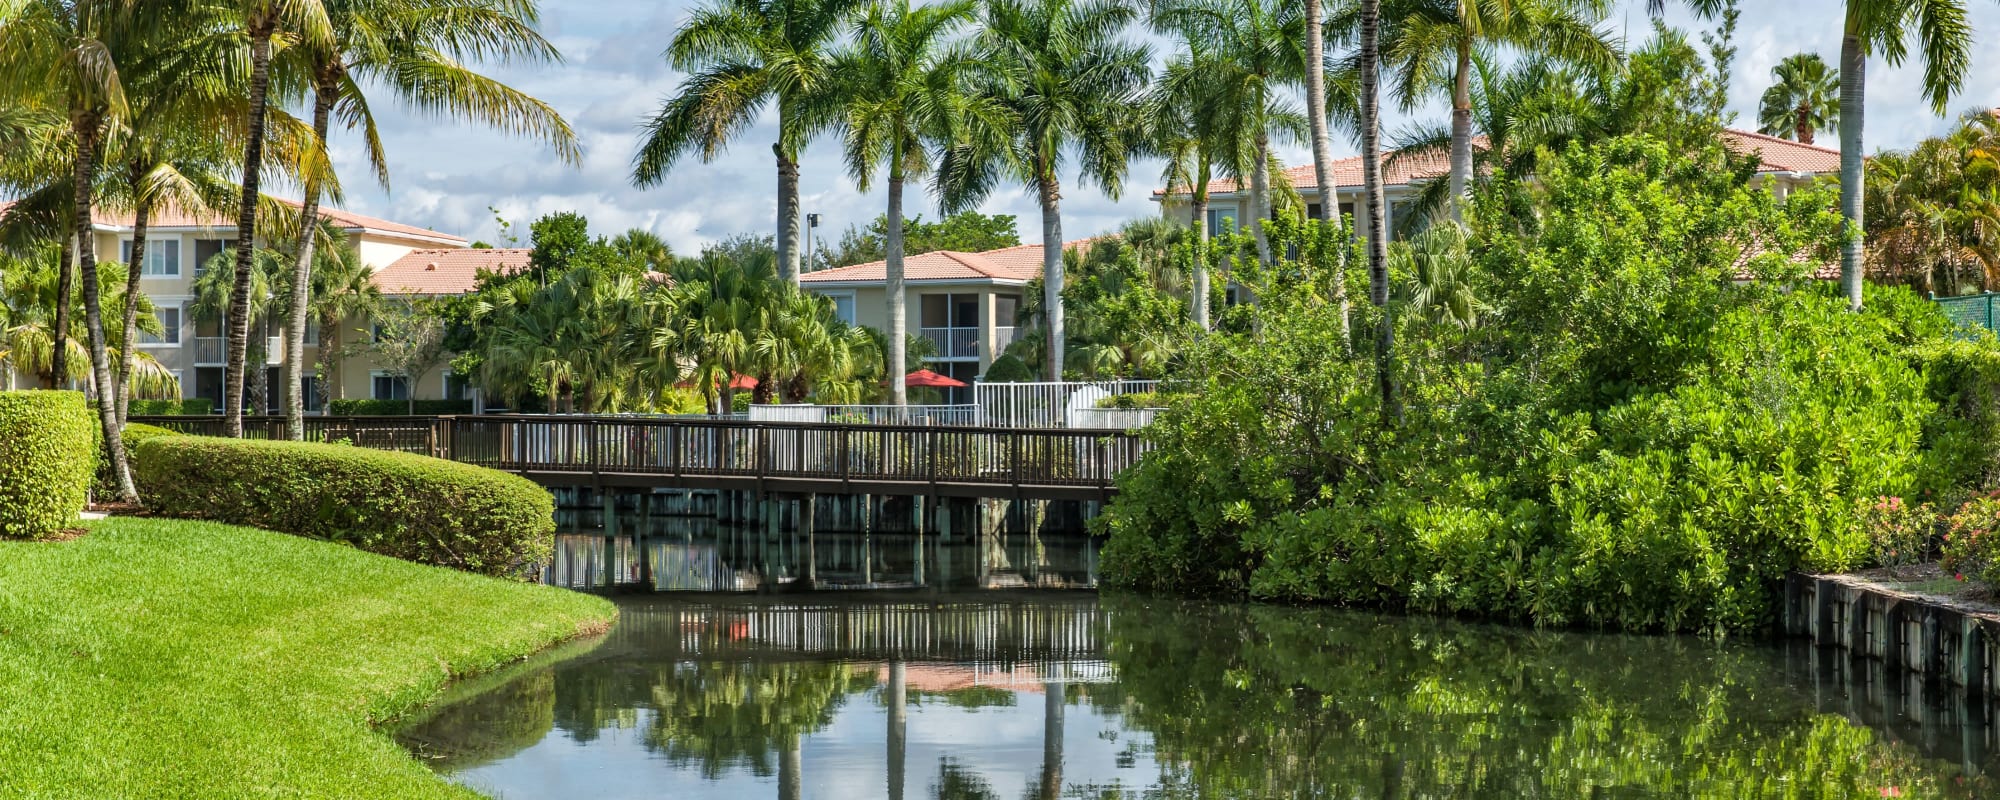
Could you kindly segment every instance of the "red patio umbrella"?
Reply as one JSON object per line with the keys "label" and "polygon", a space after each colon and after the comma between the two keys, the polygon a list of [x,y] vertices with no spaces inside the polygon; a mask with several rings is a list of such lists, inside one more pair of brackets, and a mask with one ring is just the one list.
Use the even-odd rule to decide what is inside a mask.
{"label": "red patio umbrella", "polygon": [[927,369],[922,369],[905,375],[906,386],[915,387],[929,387],[950,388],[965,387],[969,384],[950,377],[939,374]]}
{"label": "red patio umbrella", "polygon": [[[731,390],[753,390],[759,385],[759,381],[751,376],[736,374],[727,388]],[[683,389],[690,389],[697,388],[691,380],[676,384],[676,388]]]}

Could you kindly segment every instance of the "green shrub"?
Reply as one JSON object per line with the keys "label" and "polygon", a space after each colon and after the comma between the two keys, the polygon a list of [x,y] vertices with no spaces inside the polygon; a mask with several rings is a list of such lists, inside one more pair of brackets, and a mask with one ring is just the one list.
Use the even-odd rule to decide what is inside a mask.
{"label": "green shrub", "polygon": [[473,403],[469,400],[419,400],[415,402],[413,411],[409,400],[340,399],[329,401],[330,416],[399,416],[414,415],[425,416],[448,415],[461,415],[473,413]]}
{"label": "green shrub", "polygon": [[1944,537],[1942,566],[1960,577],[1981,581],[1989,587],[2000,589],[2000,491],[1975,498],[1963,505],[1947,519]]}
{"label": "green shrub", "polygon": [[1133,392],[1100,399],[1097,403],[1097,408],[1108,409],[1121,409],[1125,410],[1163,408],[1167,407],[1166,395],[1155,392]]}
{"label": "green shrub", "polygon": [[1006,353],[994,359],[981,379],[984,383],[1034,382],[1039,378],[1021,357],[1011,353]]}
{"label": "green shrub", "polygon": [[[100,496],[114,495],[117,491],[115,478],[111,473],[109,453],[103,447],[101,431],[93,436],[97,449],[94,490]],[[182,435],[177,431],[142,423],[129,422],[123,427],[122,436],[128,455],[134,452],[139,443],[158,436],[175,436]]]}
{"label": "green shrub", "polygon": [[213,414],[213,402],[205,397],[167,400],[131,400],[128,409],[130,416],[199,416]]}
{"label": "green shrub", "polygon": [[92,476],[94,444],[98,426],[81,393],[62,391],[0,392],[0,538],[45,539],[70,525],[86,502]]}
{"label": "green shrub", "polygon": [[235,440],[200,437],[154,437],[137,448],[136,475],[145,503],[159,514],[227,522],[351,544],[361,549],[412,561],[496,576],[521,576],[528,567],[547,560],[553,544],[553,502],[547,491],[524,479],[488,469],[428,457],[326,444]]}
{"label": "green shrub", "polygon": [[1859,517],[1862,528],[1867,531],[1873,543],[1874,563],[1887,567],[1899,567],[1929,562],[1939,556],[1940,530],[1943,522],[1930,504],[1906,502],[1902,497],[1886,496],[1859,501]]}

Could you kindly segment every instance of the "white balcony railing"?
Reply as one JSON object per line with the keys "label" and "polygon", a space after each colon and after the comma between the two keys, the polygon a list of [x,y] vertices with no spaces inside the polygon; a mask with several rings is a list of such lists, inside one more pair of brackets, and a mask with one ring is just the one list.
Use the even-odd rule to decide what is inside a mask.
{"label": "white balcony railing", "polygon": [[1018,339],[1018,328],[1011,326],[994,328],[994,338],[991,344],[992,349],[991,358],[997,358]]}
{"label": "white balcony railing", "polygon": [[[225,366],[227,355],[225,337],[194,337],[195,363],[200,366]],[[265,341],[267,365],[283,365],[284,341],[282,336],[268,336]]]}
{"label": "white balcony railing", "polygon": [[920,334],[931,341],[935,345],[937,358],[950,359],[978,358],[980,354],[979,349],[980,329],[976,327],[926,327],[920,329]]}

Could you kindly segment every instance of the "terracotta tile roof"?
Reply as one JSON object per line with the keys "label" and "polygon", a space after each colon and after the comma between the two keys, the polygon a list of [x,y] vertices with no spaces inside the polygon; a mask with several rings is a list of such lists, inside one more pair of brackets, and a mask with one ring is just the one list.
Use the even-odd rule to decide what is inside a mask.
{"label": "terracotta tile roof", "polygon": [[[1025,282],[1041,275],[1044,254],[1042,244],[1031,244],[976,253],[940,251],[905,257],[905,280],[912,282],[939,281],[993,281],[1015,283]],[[886,261],[877,261],[806,273],[800,277],[801,283],[880,283],[886,281]],[[1065,244],[1066,249],[1077,247],[1091,240],[1077,240]]]}
{"label": "terracotta tile roof", "polygon": [[[1759,172],[1835,173],[1839,168],[1839,151],[1742,130],[1729,129],[1723,135],[1725,143],[1738,153],[1756,152],[1763,162]],[[1384,186],[1402,186],[1443,175],[1449,170],[1449,154],[1441,151],[1414,154],[1401,158],[1393,158],[1386,150],[1382,157]],[[1332,182],[1337,189],[1359,189],[1362,185],[1361,156],[1353,156],[1331,162]],[[1285,176],[1295,188],[1310,189],[1316,182],[1314,166],[1308,164],[1285,169]],[[1238,189],[1238,180],[1231,178],[1213,180],[1208,184],[1211,195],[1235,193]],[[1483,136],[1475,139],[1475,147],[1484,147],[1486,142]],[[1152,195],[1157,198],[1167,195],[1166,190],[1155,190]],[[1177,189],[1174,194],[1185,194],[1185,190]]]}
{"label": "terracotta tile roof", "polygon": [[374,273],[371,281],[386,294],[439,296],[465,294],[476,288],[479,274],[482,270],[506,275],[521,271],[528,266],[529,249],[422,249],[414,250]]}
{"label": "terracotta tile roof", "polygon": [[[1812,264],[1815,260],[1819,262],[1809,275],[1810,279],[1820,281],[1836,281],[1841,277],[1841,264],[1837,258],[1830,261],[1822,261],[1813,252],[1802,252],[1792,255],[1792,261]],[[1750,262],[1768,251],[1764,245],[1754,243],[1741,251],[1734,263],[1736,281],[1750,281],[1758,278],[1750,269]]]}
{"label": "terracotta tile roof", "polygon": [[[412,237],[463,246],[468,243],[464,238],[415,226],[367,216],[323,206],[319,211],[344,229],[394,237]],[[149,226],[156,228],[175,228],[234,229],[236,220],[233,213],[192,213],[173,208],[155,209],[149,216]],[[93,223],[116,230],[130,231],[133,221],[130,214],[114,214],[102,209],[93,209]],[[10,201],[0,201],[0,217],[14,204]],[[297,210],[299,203],[290,200],[279,200],[285,205]]]}

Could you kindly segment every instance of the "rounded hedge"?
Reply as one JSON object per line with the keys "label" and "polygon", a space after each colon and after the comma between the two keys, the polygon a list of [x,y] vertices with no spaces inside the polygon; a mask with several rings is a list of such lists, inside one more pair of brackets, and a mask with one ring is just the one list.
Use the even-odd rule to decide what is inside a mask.
{"label": "rounded hedge", "polygon": [[81,393],[65,391],[0,392],[0,538],[45,539],[71,525],[86,501],[95,466],[96,423]]}
{"label": "rounded hedge", "polygon": [[[118,491],[118,484],[112,473],[109,451],[104,448],[101,434],[93,426],[93,438],[96,451],[94,490],[100,496],[115,496]],[[129,457],[135,450],[138,444],[148,439],[159,436],[178,436],[183,434],[177,431],[143,423],[129,422],[123,426],[121,435]]]}
{"label": "rounded hedge", "polygon": [[553,551],[553,500],[547,491],[525,479],[484,468],[412,454],[369,450],[343,445],[162,435],[140,443],[135,453],[135,474],[144,503],[156,513],[245,525],[314,538],[350,543],[363,550],[417,562],[495,576],[524,577],[530,566],[544,562]]}

